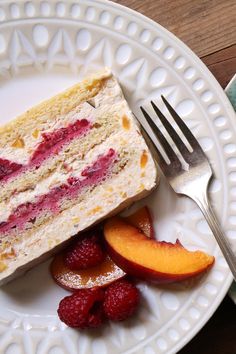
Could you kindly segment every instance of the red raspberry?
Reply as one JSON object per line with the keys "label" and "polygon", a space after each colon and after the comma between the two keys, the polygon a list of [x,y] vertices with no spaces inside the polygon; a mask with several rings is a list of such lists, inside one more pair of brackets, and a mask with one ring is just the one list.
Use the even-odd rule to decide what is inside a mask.
{"label": "red raspberry", "polygon": [[105,297],[103,305],[104,312],[107,318],[114,321],[119,321],[124,320],[129,317],[134,313],[138,306],[140,297],[139,290],[132,283],[125,279],[121,279],[111,284],[105,291]]}
{"label": "red raspberry", "polygon": [[102,262],[105,258],[105,254],[101,245],[101,235],[97,232],[95,233],[90,233],[80,237],[68,250],[65,255],[65,264],[69,269],[73,270],[77,270],[84,269],[95,266]]}
{"label": "red raspberry", "polygon": [[57,310],[60,320],[66,324],[70,327],[79,328],[92,328],[97,327],[101,325],[104,319],[104,315],[103,311],[102,304],[104,297],[104,290],[97,288],[92,288],[90,289],[82,289],[69,296],[66,297],[60,301],[58,310]]}

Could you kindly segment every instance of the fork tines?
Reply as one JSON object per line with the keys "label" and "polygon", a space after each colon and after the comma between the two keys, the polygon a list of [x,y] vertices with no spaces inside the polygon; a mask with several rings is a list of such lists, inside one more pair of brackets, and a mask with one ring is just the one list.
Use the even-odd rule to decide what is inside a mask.
{"label": "fork tines", "polygon": [[[156,114],[159,118],[162,124],[175,144],[177,148],[181,154],[184,160],[189,164],[193,164],[196,159],[199,163],[199,158],[206,159],[205,155],[200,145],[197,140],[184,122],[173,108],[165,98],[164,96],[161,96],[162,99],[169,112],[189,143],[192,148],[192,151],[189,150],[183,141],[170,123],[153,101],[150,102]],[[141,106],[141,110],[149,125],[162,146],[170,162],[176,164],[179,159],[175,152],[161,131],[154,122],[150,115],[149,115],[145,109]],[[156,147],[158,151],[158,155],[161,155],[159,149]],[[165,161],[160,161],[163,163]]]}

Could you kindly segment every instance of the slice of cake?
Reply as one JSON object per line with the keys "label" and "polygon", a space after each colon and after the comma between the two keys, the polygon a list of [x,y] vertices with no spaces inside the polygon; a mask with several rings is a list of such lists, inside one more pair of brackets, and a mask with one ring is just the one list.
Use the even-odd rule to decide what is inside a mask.
{"label": "slice of cake", "polygon": [[50,255],[55,248],[76,234],[111,214],[116,213],[133,202],[147,195],[157,184],[157,174],[155,164],[136,122],[123,96],[119,84],[108,69],[87,78],[82,82],[31,109],[8,124],[0,128],[0,284],[4,283]]}

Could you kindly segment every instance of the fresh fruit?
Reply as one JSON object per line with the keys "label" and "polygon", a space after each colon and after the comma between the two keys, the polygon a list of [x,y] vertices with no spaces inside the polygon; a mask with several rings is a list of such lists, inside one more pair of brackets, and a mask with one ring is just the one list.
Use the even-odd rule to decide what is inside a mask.
{"label": "fresh fruit", "polygon": [[[52,276],[58,285],[70,291],[74,291],[80,289],[85,289],[98,286],[103,287],[115,281],[124,277],[125,272],[116,265],[113,261],[104,251],[101,241],[101,236],[98,231],[95,230],[82,236],[67,249],[61,253],[56,255],[53,260],[50,268]],[[139,228],[147,236],[153,238],[153,230],[151,217],[147,207],[143,207],[135,212],[135,213],[125,218],[129,223]]]}
{"label": "fresh fruit", "polygon": [[184,248],[178,240],[175,244],[167,242],[160,242],[148,238],[136,228],[116,216],[107,220],[104,227],[104,235],[107,248],[109,254],[117,265],[130,275],[134,276],[158,281],[162,283],[182,280],[204,272],[212,266],[214,262],[214,257],[200,251],[191,252]]}
{"label": "fresh fruit", "polygon": [[120,321],[124,320],[133,315],[137,308],[139,303],[140,297],[138,289],[129,281],[125,279],[121,279],[111,284],[105,291],[105,297],[103,305],[104,312],[107,318],[114,321]]}
{"label": "fresh fruit", "polygon": [[149,210],[147,206],[146,206],[139,209],[134,213],[124,218],[126,222],[127,222],[136,227],[142,231],[144,235],[150,238],[154,238],[154,232],[152,220]]}
{"label": "fresh fruit", "polygon": [[122,278],[125,274],[111,259],[107,254],[104,261],[97,266],[86,269],[75,271],[76,270],[71,270],[65,265],[63,253],[58,253],[54,258],[51,264],[51,268],[50,268],[52,276],[58,285],[70,291],[74,291],[80,289],[92,288],[97,286],[102,287],[106,286],[110,283],[118,279]]}
{"label": "fresh fruit", "polygon": [[68,249],[65,254],[65,265],[71,270],[76,270],[85,269],[96,266],[104,261],[105,257],[106,256],[101,244],[101,235],[99,231],[95,230],[80,236]]}
{"label": "fresh fruit", "polygon": [[104,319],[103,309],[104,291],[98,288],[91,289],[86,289],[80,290],[73,294],[62,299],[59,304],[58,313],[60,320],[66,324],[71,327],[78,328],[92,328],[97,327],[101,325]]}
{"label": "fresh fruit", "polygon": [[[80,239],[70,246],[70,249],[67,253],[67,255],[59,254],[55,256],[51,264],[51,274],[58,285],[68,290],[73,291],[79,289],[84,289],[94,287],[96,286],[103,287],[125,276],[125,272],[118,267],[109,256],[106,255],[105,259],[101,262],[99,257],[102,247],[100,246],[101,238],[99,234],[97,239],[91,238],[91,253],[89,249],[90,245],[90,241]],[[127,221],[138,228],[148,237],[153,238],[154,233],[150,213],[147,207],[143,207],[134,213],[124,218]],[[90,256],[95,252],[95,258],[100,264],[90,267],[93,262],[93,258],[89,262]],[[80,269],[84,266],[87,269]],[[80,248],[82,245],[82,251]]]}

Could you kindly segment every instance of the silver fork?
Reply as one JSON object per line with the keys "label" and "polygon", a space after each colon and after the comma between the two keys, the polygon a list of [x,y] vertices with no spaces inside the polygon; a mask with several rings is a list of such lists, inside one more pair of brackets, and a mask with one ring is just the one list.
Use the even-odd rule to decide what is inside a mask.
{"label": "silver fork", "polygon": [[166,131],[172,139],[181,155],[187,165],[187,169],[183,167],[183,163],[171,146],[161,131],[157,126],[144,108],[140,107],[145,118],[154,135],[155,135],[169,160],[168,163],[157,145],[153,140],[150,135],[141,122],[142,127],[153,143],[157,153],[157,158],[160,168],[174,190],[177,194],[186,195],[195,201],[200,208],[213,233],[234,277],[236,280],[236,256],[233,252],[229,243],[224,234],[222,229],[210,204],[207,193],[209,182],[212,176],[212,170],[207,158],[201,147],[196,139],[189,129],[173,108],[163,96],[161,96],[164,103],[173,118],[187,140],[191,147],[191,152],[170,123],[156,105],[151,100],[151,104],[156,114],[159,118]]}

